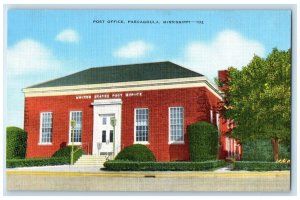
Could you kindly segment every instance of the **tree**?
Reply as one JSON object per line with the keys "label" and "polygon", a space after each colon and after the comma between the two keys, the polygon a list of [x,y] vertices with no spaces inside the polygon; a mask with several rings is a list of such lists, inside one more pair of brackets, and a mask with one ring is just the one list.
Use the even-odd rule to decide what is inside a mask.
{"label": "tree", "polygon": [[223,115],[228,119],[233,119],[236,127],[232,132],[232,136],[239,138],[241,142],[245,141],[270,138],[273,146],[274,160],[279,160],[279,142],[280,142],[290,145],[291,122],[291,54],[290,50],[286,51],[280,51],[275,48],[265,59],[255,56],[248,65],[239,70],[233,67],[228,68],[228,72],[229,78],[227,82],[222,84],[229,84],[225,92],[224,104],[228,109],[224,109]]}

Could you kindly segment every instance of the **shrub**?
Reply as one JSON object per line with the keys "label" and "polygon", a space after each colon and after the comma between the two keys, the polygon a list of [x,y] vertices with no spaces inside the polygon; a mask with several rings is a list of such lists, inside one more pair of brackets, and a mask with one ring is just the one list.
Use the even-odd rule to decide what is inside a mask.
{"label": "shrub", "polygon": [[189,147],[190,157],[191,161],[196,162],[210,160],[216,159],[218,151],[218,131],[217,127],[207,122],[198,122],[189,126],[188,127]]}
{"label": "shrub", "polygon": [[9,168],[22,167],[37,166],[41,166],[56,165],[69,164],[69,162],[70,162],[68,158],[33,158],[31,159],[11,159],[6,161],[6,167]]}
{"label": "shrub", "polygon": [[274,161],[273,151],[272,147],[271,140],[265,139],[264,140],[250,141],[244,142],[243,145],[243,152],[242,159],[246,161],[266,161],[270,162]]}
{"label": "shrub", "polygon": [[16,127],[7,127],[6,132],[6,159],[25,158],[26,154],[27,140],[27,135],[23,129]]}
{"label": "shrub", "polygon": [[[65,158],[69,159],[69,163],[70,163],[71,155],[71,149],[72,147],[71,146],[68,146],[61,148],[55,152],[52,156],[52,157],[57,158]],[[74,146],[74,162],[76,162],[84,153],[84,152],[80,147]]]}
{"label": "shrub", "polygon": [[286,163],[272,162],[266,162],[248,161],[238,161],[234,163],[234,170],[240,170],[257,171],[266,171],[283,170],[289,170],[290,168],[290,164]]}
{"label": "shrub", "polygon": [[149,149],[144,145],[138,144],[134,144],[123,149],[115,158],[115,160],[119,160],[134,161],[152,161],[156,161],[156,159],[154,155],[150,149]]}
{"label": "shrub", "polygon": [[[273,162],[274,160],[273,150],[272,147],[271,140],[267,139],[260,139],[262,140],[252,141],[248,141],[243,143],[243,154],[242,159],[245,161],[262,161]],[[280,158],[290,159],[290,154],[287,147],[284,144],[280,144],[280,154],[279,152]]]}
{"label": "shrub", "polygon": [[103,164],[106,170],[117,171],[196,171],[211,170],[216,168],[225,166],[226,165],[225,161],[221,160],[217,160],[201,162],[140,162],[122,161],[118,161],[115,160],[111,161],[107,161]]}
{"label": "shrub", "polygon": [[279,154],[281,159],[291,159],[291,157],[290,148],[287,146],[283,144],[280,144],[280,148],[279,152],[280,152]]}

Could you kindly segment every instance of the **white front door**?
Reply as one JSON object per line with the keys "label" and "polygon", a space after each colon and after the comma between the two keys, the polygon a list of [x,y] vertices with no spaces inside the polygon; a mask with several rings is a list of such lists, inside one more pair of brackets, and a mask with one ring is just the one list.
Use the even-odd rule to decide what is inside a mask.
{"label": "white front door", "polygon": [[99,124],[98,135],[97,139],[98,139],[97,143],[98,155],[100,154],[104,154],[111,155],[113,151],[113,127],[111,124],[111,120],[114,116],[115,118],[114,114],[101,114],[103,115],[99,115]]}
{"label": "white front door", "polygon": [[[116,156],[121,149],[121,119],[122,103],[121,99],[104,99],[102,100],[96,100],[92,103],[93,107],[93,155],[111,155],[114,153]],[[112,117],[115,117],[115,133],[113,133],[113,126],[111,125],[111,121]]]}

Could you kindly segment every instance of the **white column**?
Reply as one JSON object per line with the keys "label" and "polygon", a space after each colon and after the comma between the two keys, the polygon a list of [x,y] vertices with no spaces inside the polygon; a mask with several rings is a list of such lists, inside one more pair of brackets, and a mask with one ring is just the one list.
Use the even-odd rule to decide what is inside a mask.
{"label": "white column", "polygon": [[216,122],[218,129],[220,128],[219,125],[219,113],[216,113]]}

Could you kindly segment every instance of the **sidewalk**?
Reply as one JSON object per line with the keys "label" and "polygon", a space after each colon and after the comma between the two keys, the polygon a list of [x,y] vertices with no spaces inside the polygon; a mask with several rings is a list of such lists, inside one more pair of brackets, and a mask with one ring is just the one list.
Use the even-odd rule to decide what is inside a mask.
{"label": "sidewalk", "polygon": [[[29,167],[9,168],[8,167],[7,172],[12,171],[24,171],[29,172],[27,171],[38,172],[87,172],[85,173],[92,172],[104,172],[108,173],[112,172],[116,173],[116,171],[111,171],[101,170],[99,166],[83,166],[65,165],[60,165],[56,166],[45,166]],[[225,166],[227,167],[222,168],[212,171],[193,171],[193,173],[196,172],[203,172],[201,173],[207,172],[211,173],[212,172],[229,172],[231,171],[231,167],[229,166]],[[126,173],[143,173],[147,171],[145,171],[126,171]],[[179,173],[184,173],[188,172],[190,173],[192,171],[170,171],[168,172]],[[155,173],[162,173],[167,171],[155,171]]]}
{"label": "sidewalk", "polygon": [[101,168],[98,166],[83,166],[65,165],[58,165],[56,166],[46,166],[28,167],[11,168],[7,168],[6,170],[7,172],[16,171],[24,171],[29,172],[27,171],[40,172],[101,172],[99,171],[103,172],[104,171],[99,169]]}
{"label": "sidewalk", "polygon": [[83,173],[88,174],[86,173],[97,174],[95,173],[102,174],[158,174],[156,175],[163,174],[171,174],[175,175],[176,174],[181,175],[196,174],[200,175],[201,174],[211,174],[218,175],[216,174],[231,175],[244,175],[249,174],[253,175],[262,174],[267,174],[269,175],[290,173],[290,171],[246,171],[242,170],[238,171],[231,171],[232,169],[232,165],[229,165],[225,167],[217,169],[213,171],[111,171],[101,170],[99,166],[84,166],[64,165],[60,165],[58,166],[47,166],[29,167],[11,168],[7,168],[6,171],[8,174],[12,174],[15,172],[19,174],[22,172],[24,172],[28,174],[28,172],[43,172],[48,173],[46,172],[52,173],[50,172],[74,173],[78,174],[79,173]]}
{"label": "sidewalk", "polygon": [[229,171],[228,167],[223,168],[213,171],[108,171],[100,170],[99,167],[83,166],[74,166],[64,165],[62,166],[32,167],[8,169],[6,173],[7,187],[7,191],[86,191],[111,191],[170,191],[203,191],[207,192],[212,191],[231,191],[280,192],[290,192],[290,171],[266,171],[262,172],[254,171]]}

